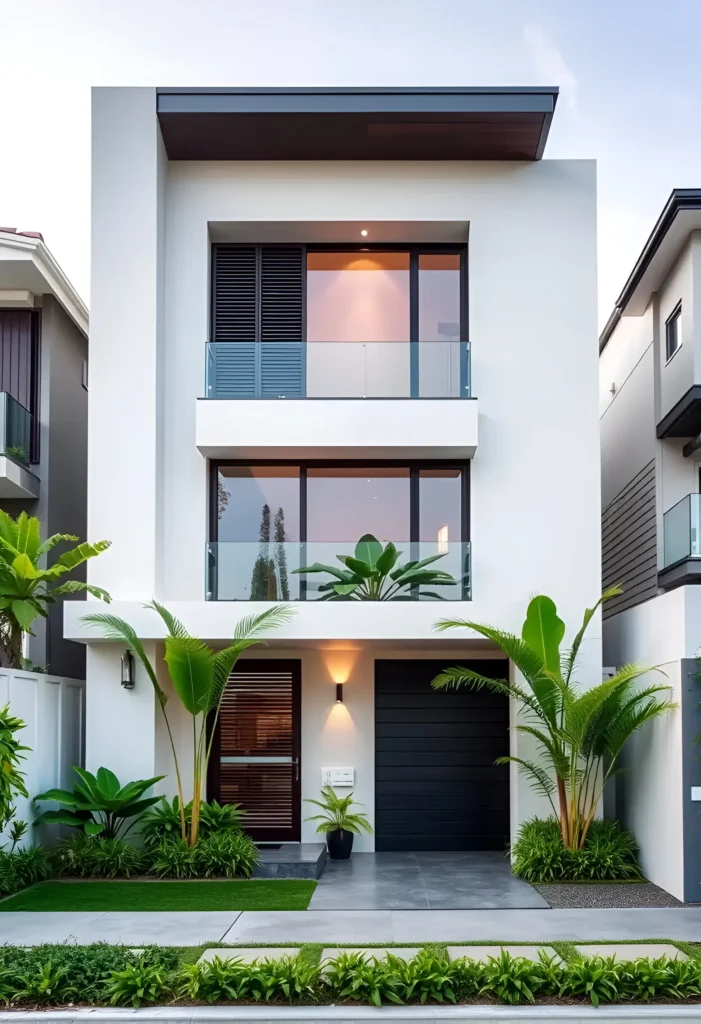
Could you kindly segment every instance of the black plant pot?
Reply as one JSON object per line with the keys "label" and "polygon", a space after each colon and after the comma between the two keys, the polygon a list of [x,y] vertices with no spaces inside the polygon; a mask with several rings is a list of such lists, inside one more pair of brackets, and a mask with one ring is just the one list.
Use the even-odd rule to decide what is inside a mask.
{"label": "black plant pot", "polygon": [[340,860],[349,859],[351,854],[353,843],[354,833],[341,829],[331,831],[327,832],[327,846],[329,857],[334,860]]}

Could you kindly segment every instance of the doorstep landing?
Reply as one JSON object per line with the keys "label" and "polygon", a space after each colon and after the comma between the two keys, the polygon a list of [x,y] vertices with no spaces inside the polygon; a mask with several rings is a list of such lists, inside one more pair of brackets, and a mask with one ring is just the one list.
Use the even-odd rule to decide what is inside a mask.
{"label": "doorstep landing", "polygon": [[262,846],[259,848],[260,856],[260,863],[251,876],[256,879],[289,879],[318,880],[324,871],[327,858],[326,846],[322,843],[283,843],[278,848]]}

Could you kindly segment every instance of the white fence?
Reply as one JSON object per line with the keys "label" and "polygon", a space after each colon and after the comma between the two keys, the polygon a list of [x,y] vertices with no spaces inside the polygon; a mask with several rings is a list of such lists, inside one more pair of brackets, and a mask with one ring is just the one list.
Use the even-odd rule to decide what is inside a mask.
{"label": "white fence", "polygon": [[84,764],[84,725],[85,681],[44,674],[17,670],[0,669],[0,708],[9,703],[12,714],[26,722],[26,728],[19,733],[21,743],[30,748],[22,765],[29,797],[16,799],[17,819],[28,821],[30,828],[22,845],[32,845],[38,840],[37,831],[31,827],[34,815],[31,801],[36,794],[54,787],[73,788],[71,766]]}

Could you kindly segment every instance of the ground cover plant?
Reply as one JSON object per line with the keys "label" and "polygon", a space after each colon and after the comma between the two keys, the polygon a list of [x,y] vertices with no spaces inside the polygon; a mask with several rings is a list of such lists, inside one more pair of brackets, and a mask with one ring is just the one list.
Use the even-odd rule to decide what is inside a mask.
{"label": "ground cover plant", "polygon": [[232,949],[210,960],[198,962],[202,949],[147,948],[142,952],[101,944],[87,947],[69,946],[0,947],[0,1001],[17,1008],[60,1006],[77,1003],[131,1007],[186,1003],[222,1004],[263,1002],[297,1004],[331,1003],[398,1004],[451,1004],[463,1002],[483,1002],[513,1005],[563,1001],[570,1003],[698,1002],[701,997],[701,961],[694,956],[686,961],[661,958],[620,961],[612,957],[581,957],[565,944],[555,944],[563,959],[541,955],[537,961],[511,955],[504,950],[482,962],[466,958],[449,961],[445,947],[436,944],[423,948],[408,962],[390,952],[386,959],[367,958],[359,951],[347,951],[320,964],[320,947],[304,946],[299,954],[245,963]]}
{"label": "ground cover plant", "polygon": [[554,818],[541,819],[534,818],[521,825],[512,849],[512,870],[515,875],[531,883],[601,881],[643,881],[637,857],[637,845],[631,835],[621,828],[617,822],[595,820],[591,823],[584,846],[580,849],[569,849],[563,843],[558,821]]}

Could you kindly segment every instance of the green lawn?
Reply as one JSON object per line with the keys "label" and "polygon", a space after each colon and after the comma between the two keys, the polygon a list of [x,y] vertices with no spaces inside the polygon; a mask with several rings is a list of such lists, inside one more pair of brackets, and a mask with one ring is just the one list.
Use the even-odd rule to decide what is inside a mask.
{"label": "green lawn", "polygon": [[91,912],[126,911],[303,910],[307,908],[317,883],[305,880],[176,881],[116,881],[50,881],[37,884],[1,902],[0,911],[82,911]]}

